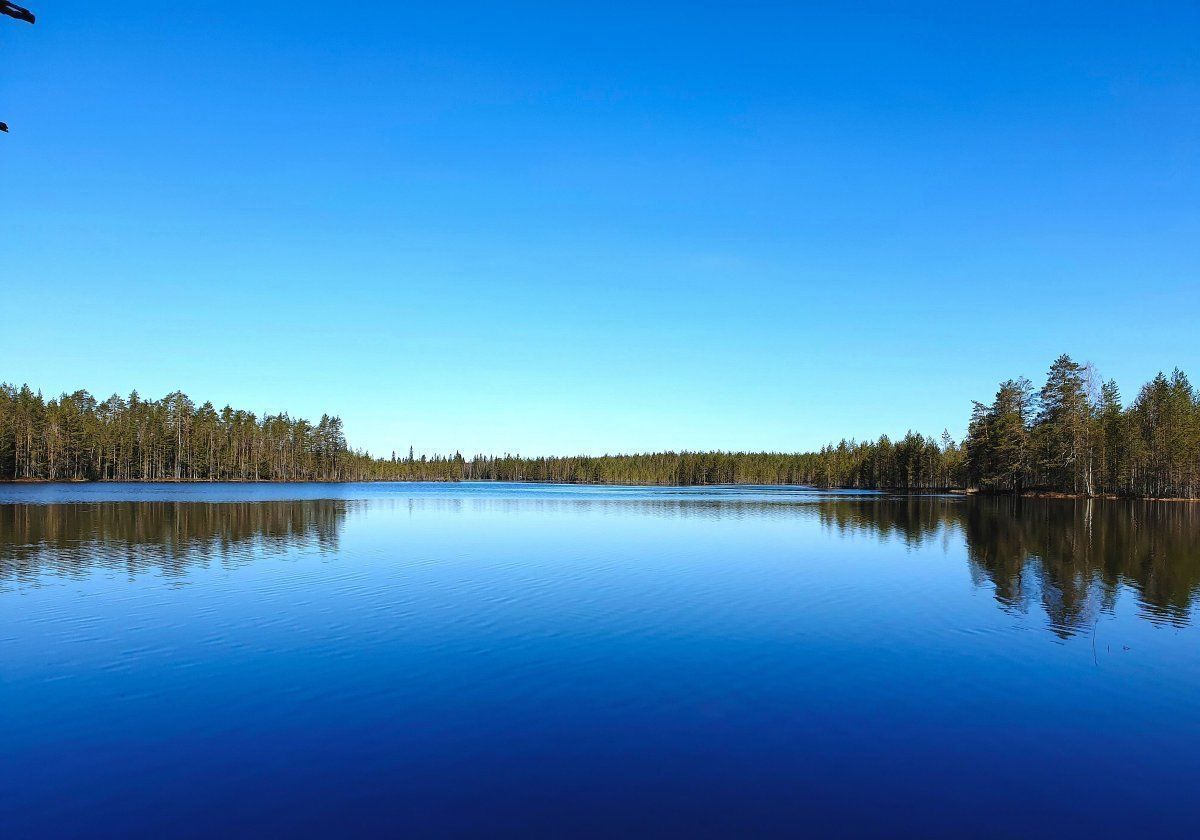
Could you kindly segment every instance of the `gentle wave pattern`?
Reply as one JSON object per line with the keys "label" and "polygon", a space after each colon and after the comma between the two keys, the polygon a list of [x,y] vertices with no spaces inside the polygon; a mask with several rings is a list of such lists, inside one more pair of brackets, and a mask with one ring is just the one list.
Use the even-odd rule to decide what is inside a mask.
{"label": "gentle wave pattern", "polygon": [[1200,504],[902,496],[763,487],[653,488],[464,484],[0,485],[0,836],[636,836],[1023,837],[1188,836],[1200,817],[1193,790],[1200,767]]}

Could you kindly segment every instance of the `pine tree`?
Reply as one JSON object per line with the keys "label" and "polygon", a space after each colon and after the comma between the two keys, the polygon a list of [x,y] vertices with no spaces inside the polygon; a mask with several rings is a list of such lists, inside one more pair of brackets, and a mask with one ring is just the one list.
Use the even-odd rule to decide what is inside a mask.
{"label": "pine tree", "polygon": [[1064,353],[1050,367],[1045,384],[1038,395],[1038,414],[1033,430],[1033,439],[1040,482],[1049,487],[1068,488],[1073,492],[1092,493],[1092,475],[1088,442],[1093,413],[1084,386],[1084,368]]}

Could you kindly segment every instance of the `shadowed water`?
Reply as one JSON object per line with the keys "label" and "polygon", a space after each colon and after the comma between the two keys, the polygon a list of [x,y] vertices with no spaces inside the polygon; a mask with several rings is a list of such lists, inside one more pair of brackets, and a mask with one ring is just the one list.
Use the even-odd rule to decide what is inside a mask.
{"label": "shadowed water", "polygon": [[208,836],[223,834],[547,835],[1110,836],[1188,834],[1200,814],[1191,791],[1200,763],[1200,635],[1193,623],[1200,582],[1200,504],[1138,502],[909,497],[772,488],[653,489],[466,484],[458,485],[56,485],[0,487],[0,832],[7,836],[85,835]]}

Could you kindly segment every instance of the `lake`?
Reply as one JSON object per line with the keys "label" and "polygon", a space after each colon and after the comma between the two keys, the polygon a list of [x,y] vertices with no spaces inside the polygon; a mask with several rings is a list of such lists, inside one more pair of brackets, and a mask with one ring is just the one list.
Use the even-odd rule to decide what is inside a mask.
{"label": "lake", "polygon": [[1200,504],[1013,499],[822,492],[797,488],[615,488],[467,483],[326,485],[0,485],[0,832],[4,837],[301,835],[482,836],[1181,837],[1197,830],[1200,769]]}

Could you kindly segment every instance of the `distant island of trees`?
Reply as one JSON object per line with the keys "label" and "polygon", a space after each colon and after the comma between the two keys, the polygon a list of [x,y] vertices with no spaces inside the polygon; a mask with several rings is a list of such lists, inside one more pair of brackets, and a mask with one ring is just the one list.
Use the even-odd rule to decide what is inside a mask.
{"label": "distant island of trees", "polygon": [[976,489],[996,493],[1056,492],[1065,494],[1200,498],[1200,395],[1181,371],[1155,376],[1126,407],[1114,381],[1098,382],[1091,368],[1063,355],[1054,361],[1039,391],[1025,377],[1002,382],[991,403],[975,402],[965,441],[957,442],[945,431],[938,440],[910,431],[900,440],[842,441],[805,453],[675,452],[590,457],[437,456],[377,458],[347,445],[340,418],[324,414],[316,424],[284,414],[263,415],[194,401],[178,390],[158,400],[113,395],[101,402],[83,390],[47,400],[28,386],[0,385],[0,480],[203,481],[435,481],[490,480],[572,483],[665,485],[759,484],[906,490]]}

